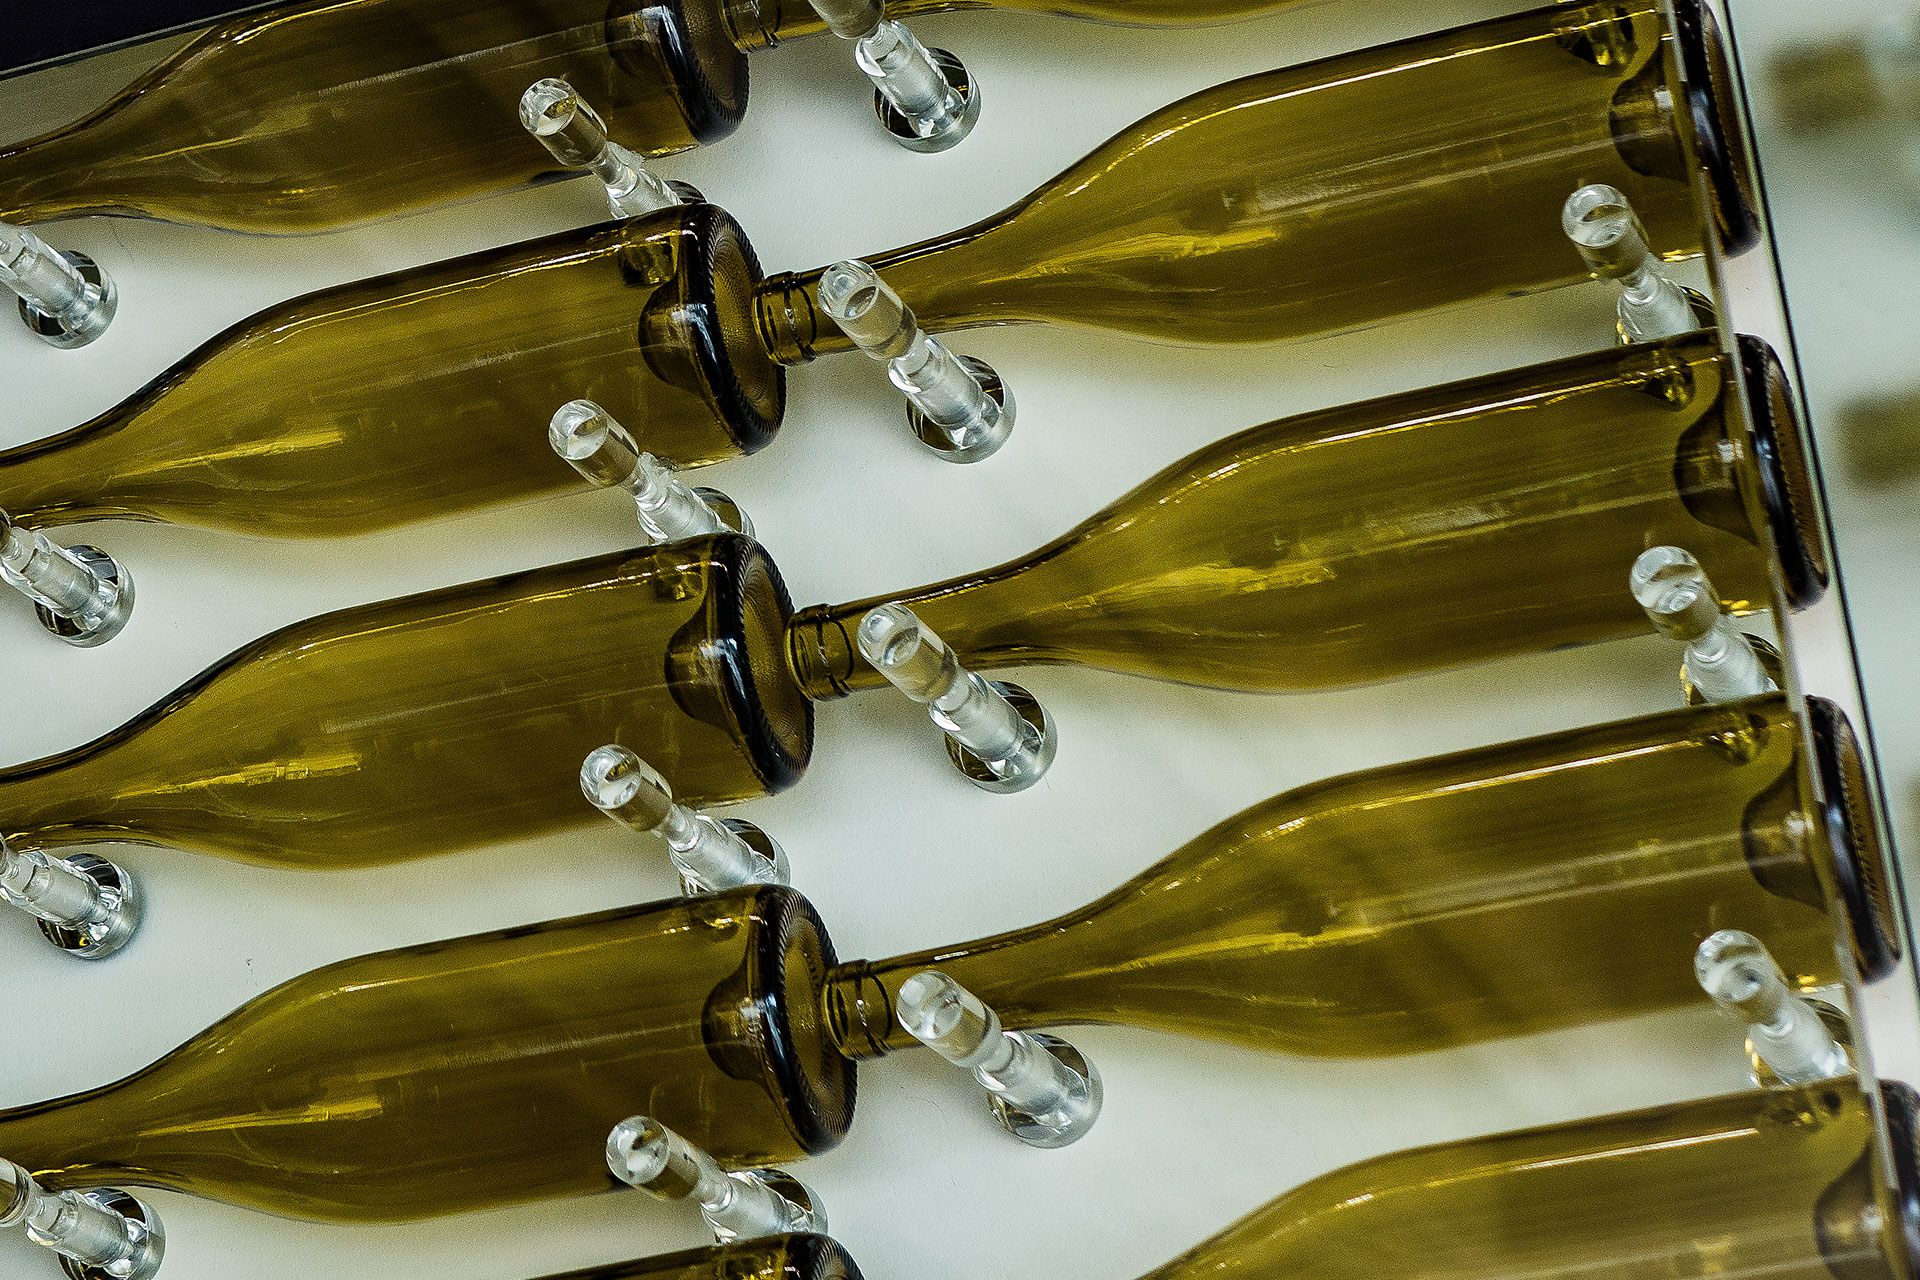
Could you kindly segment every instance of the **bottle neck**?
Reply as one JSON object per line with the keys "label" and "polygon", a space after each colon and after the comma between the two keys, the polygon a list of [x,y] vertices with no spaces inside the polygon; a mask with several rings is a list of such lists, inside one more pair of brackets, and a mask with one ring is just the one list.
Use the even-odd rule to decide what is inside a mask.
{"label": "bottle neck", "polygon": [[[1005,223],[1015,212],[1011,210],[985,222],[939,238],[862,259],[902,296],[924,330],[936,334],[986,324],[1016,322],[1024,318],[1009,306],[995,301],[969,250],[989,231]],[[783,365],[802,365],[818,357],[854,350],[853,344],[820,307],[818,289],[826,267],[800,273],[784,273],[763,279],[756,292],[756,314],[767,354]]]}
{"label": "bottle neck", "polygon": [[93,519],[138,516],[138,512],[109,495],[119,469],[106,454],[121,412],[117,409],[92,422],[56,436],[0,451],[0,506],[22,527],[43,529]]}
{"label": "bottle neck", "polygon": [[88,159],[88,137],[83,131],[85,120],[60,130],[0,149],[0,219],[27,225],[91,213],[111,212],[110,205],[88,194],[83,177],[96,166]]}
{"label": "bottle neck", "polygon": [[932,968],[949,975],[995,1010],[1006,1029],[1017,1030],[1046,1023],[1053,1002],[1036,1009],[1031,1000],[1037,988],[1036,975],[1046,969],[1032,953],[1064,920],[990,937],[962,945],[907,954],[880,961],[853,961],[831,969],[821,992],[823,1021],[835,1050],[849,1059],[865,1060],[919,1044],[902,1026],[895,1012],[901,987],[915,974]]}
{"label": "bottle neck", "polygon": [[106,738],[48,758],[0,770],[0,836],[19,849],[44,850],[108,840],[138,839],[145,834],[114,823],[109,806],[90,801],[89,768],[112,742],[128,739],[130,726]]}
{"label": "bottle neck", "polygon": [[[0,1112],[0,1157],[24,1166],[43,1186],[57,1190],[117,1185],[129,1180],[132,1170],[112,1154],[117,1147],[122,1158],[133,1148],[137,1127],[121,1110],[117,1096],[129,1080],[100,1088]],[[147,1185],[165,1185],[164,1175],[144,1167],[136,1180]]]}
{"label": "bottle neck", "polygon": [[806,0],[723,0],[722,17],[730,39],[737,48],[748,53],[773,47],[784,40],[825,31],[827,26]]}
{"label": "bottle neck", "polygon": [[834,605],[811,606],[795,614],[787,626],[788,667],[802,691],[813,701],[833,701],[856,691],[884,687],[887,682],[860,654],[854,638],[861,621],[872,610],[886,604],[906,605],[955,652],[962,664],[974,670],[1059,660],[1028,637],[1026,612],[1014,602],[1001,604],[999,586],[1018,580],[1030,562],[1024,559],[975,575],[889,595]]}

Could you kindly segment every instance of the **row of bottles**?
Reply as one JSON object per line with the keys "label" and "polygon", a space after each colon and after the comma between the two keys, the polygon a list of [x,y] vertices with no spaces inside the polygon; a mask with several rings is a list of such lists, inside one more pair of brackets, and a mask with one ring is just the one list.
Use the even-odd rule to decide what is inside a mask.
{"label": "row of bottles", "polygon": [[[929,332],[1008,322],[1067,324],[1180,343],[1276,342],[1350,330],[1408,314],[1571,284],[1589,270],[1562,234],[1563,207],[1576,190],[1599,183],[1619,193],[1645,225],[1648,242],[1670,257],[1747,247],[1756,235],[1750,181],[1737,167],[1716,184],[1715,227],[1701,235],[1691,185],[1698,166],[1741,150],[1712,111],[1674,112],[1675,97],[1699,91],[1680,68],[1707,56],[1700,31],[1668,30],[1655,4],[1560,6],[1226,84],[1154,113],[998,217],[940,238],[863,258]],[[581,479],[550,457],[538,429],[562,405],[584,397],[630,428],[644,450],[685,467],[761,450],[778,433],[786,402],[785,368],[855,345],[825,313],[821,269],[765,276],[742,228],[718,206],[693,202],[323,291],[243,319],[94,421],[0,455],[0,506],[24,527],[127,516],[279,537],[346,534],[578,489]],[[464,442],[460,450],[421,449],[413,425],[429,419]],[[611,101],[576,82],[586,102]],[[513,149],[541,154],[523,134]]]}
{"label": "row of bottles", "polygon": [[861,618],[886,605],[906,606],[971,668],[1056,662],[1251,693],[1343,688],[1509,655],[1647,633],[1650,621],[1626,587],[1627,571],[1648,543],[1688,548],[1734,614],[1769,608],[1768,541],[1781,548],[1791,600],[1817,599],[1829,574],[1819,532],[1804,504],[1811,482],[1770,352],[1751,342],[1732,360],[1703,332],[1283,421],[1232,436],[1178,464],[1029,557],[945,583],[797,612],[769,550],[737,533],[710,534],[354,608],[285,628],[230,655],[127,724],[80,748],[0,772],[0,837],[25,850],[124,838],[279,866],[367,865],[532,835],[586,821],[572,778],[583,756],[606,743],[632,748],[695,806],[739,801],[794,785],[812,756],[814,705],[886,683],[854,640]]}
{"label": "row of bottles", "polygon": [[[830,28],[875,81],[881,119],[903,142],[936,150],[965,135],[980,86],[894,20],[943,6],[918,0],[490,1],[455,17],[409,0],[286,5],[201,38],[75,127],[0,154],[0,219],[36,222],[94,212],[253,230],[321,230],[586,169],[607,185],[613,221],[300,297],[237,323],[94,422],[0,455],[0,575],[74,643],[100,643],[125,624],[132,577],[106,552],[57,546],[42,530],[121,516],[278,537],[357,533],[583,487],[630,491],[652,545],[344,610],[260,638],[137,717],[61,755],[0,770],[0,898],[39,917],[47,937],[98,958],[138,924],[136,882],[105,857],[73,850],[103,840],[274,866],[394,862],[567,829],[603,814],[662,839],[685,897],[355,957],[282,984],[118,1082],[0,1112],[0,1226],[23,1224],[78,1276],[146,1280],[165,1233],[150,1207],[119,1187],[161,1187],[270,1213],[341,1222],[404,1221],[627,1185],[694,1203],[718,1246],[551,1279],[859,1280],[810,1187],[771,1165],[830,1150],[850,1130],[860,1061],[924,1045],[969,1074],[1023,1141],[1077,1141],[1101,1113],[1098,1067],[1048,1026],[1109,1024],[1329,1059],[1412,1055],[1699,1004],[1709,996],[1746,1023],[1762,1089],[1390,1155],[1309,1181],[1146,1279],[1217,1272],[1899,1276],[1919,1225],[1913,1098],[1855,1072],[1849,986],[1902,964],[1904,917],[1864,779],[1868,764],[1842,710],[1792,689],[1784,659],[1733,620],[1820,601],[1831,582],[1816,477],[1779,356],[1754,338],[1723,346],[1711,305],[1661,274],[1665,257],[1741,252],[1759,235],[1725,64],[1706,8],[1635,0],[1551,7],[1226,84],[1158,111],[1000,216],[906,248],[800,273],[764,274],[742,226],[643,159],[725,136],[746,103],[745,52]],[[1375,770],[1303,787],[1204,832],[1091,905],[1005,934],[843,962],[782,850],[754,825],[699,811],[783,790],[809,765],[816,703],[889,686],[925,705],[956,765],[988,790],[1030,787],[1058,745],[1029,690],[974,669],[1071,664],[1246,693],[1333,689],[1657,630],[1685,645],[1689,707]],[[1621,347],[1278,421],[1229,436],[1168,468],[1028,556],[948,582],[797,610],[772,554],[725,496],[672,476],[765,446],[780,429],[787,369],[821,355],[865,351],[914,404],[914,429],[951,461],[999,449],[1014,424],[1012,392],[931,335],[983,324],[1058,323],[1182,343],[1284,342],[1601,276],[1618,282]],[[45,336],[78,343],[118,304],[98,266],[0,220],[0,276]],[[1228,20],[1285,0],[1002,6],[1158,25]],[[432,418],[462,449],[422,449],[406,424]]]}
{"label": "row of bottles", "polygon": [[[283,1214],[346,1220],[410,1218],[602,1188],[599,1139],[637,1105],[724,1162],[745,1168],[819,1152],[837,1144],[854,1118],[857,1062],[915,1044],[902,991],[932,969],[985,1002],[1009,1031],[1082,1022],[1113,1023],[1325,1058],[1413,1053],[1635,1015],[1699,1000],[1692,959],[1705,937],[1730,924],[1759,939],[1801,990],[1835,987],[1848,972],[1882,973],[1900,944],[1872,813],[1816,808],[1819,781],[1860,771],[1858,747],[1834,710],[1815,705],[1817,758],[1807,759],[1785,696],[1775,693],[1348,776],[1286,794],[1229,819],[1087,908],[1019,931],[879,961],[840,962],[818,913],[792,888],[761,885],[393,951],[329,966],[266,993],[200,1037],[123,1082],[0,1115],[0,1147],[51,1188],[125,1182],[171,1187]],[[1838,958],[1829,907],[1849,927],[1852,954]]]}

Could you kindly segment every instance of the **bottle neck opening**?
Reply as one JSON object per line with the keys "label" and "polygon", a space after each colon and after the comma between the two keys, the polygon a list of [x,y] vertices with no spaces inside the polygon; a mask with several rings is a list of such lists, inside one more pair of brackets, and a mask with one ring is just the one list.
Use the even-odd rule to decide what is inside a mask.
{"label": "bottle neck opening", "polygon": [[875,600],[836,606],[813,606],[794,615],[788,627],[787,642],[790,671],[803,693],[814,701],[838,700],[857,690],[881,687],[886,681],[860,655],[853,635],[862,617],[881,601]]}
{"label": "bottle neck opening", "polygon": [[769,277],[761,283],[755,297],[755,310],[762,341],[769,356],[781,365],[792,366],[808,363],[819,356],[852,350],[852,342],[823,314],[818,301],[818,288],[825,269],[800,274],[791,272]]}

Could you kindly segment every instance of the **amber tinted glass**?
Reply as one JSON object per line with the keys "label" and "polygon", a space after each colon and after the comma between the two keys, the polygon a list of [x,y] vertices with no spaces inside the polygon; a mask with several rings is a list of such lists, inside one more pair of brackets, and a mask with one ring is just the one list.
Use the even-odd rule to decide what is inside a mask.
{"label": "amber tinted glass", "polygon": [[1817,905],[1797,731],[1781,695],[1724,708],[1686,710],[1333,779],[1277,797],[1226,821],[1108,896],[1076,913],[1007,935],[842,970],[831,996],[832,1024],[850,1055],[913,1045],[890,1013],[901,982],[934,966],[981,995],[1012,1028],[1107,1021],[1314,1055],[1351,1056],[1422,1051],[1698,1003],[1692,953],[1715,930],[1738,927],[1765,939],[1791,978],[1806,986],[1838,980],[1831,923]]}
{"label": "amber tinted glass", "polygon": [[[1746,612],[1770,603],[1766,562],[1745,527],[1731,463],[1721,447],[1740,434],[1728,424],[1730,370],[1709,333],[1613,351],[1286,420],[1231,437],[1174,466],[1031,556],[979,574],[886,598],[908,604],[968,661],[987,666],[1056,661],[1215,687],[1274,692],[1365,683],[1488,658],[1644,633],[1650,628],[1626,587],[1627,570],[1645,547],[1667,543],[1691,549],[1732,608]],[[794,631],[795,669],[816,697],[881,682],[847,640],[875,599],[801,614]]]}
{"label": "amber tinted glass", "polygon": [[1145,1280],[1194,1280],[1226,1274],[1351,1280],[1388,1274],[1512,1280],[1581,1276],[1621,1280],[1700,1280],[1765,1276],[1772,1280],[1892,1280],[1905,1276],[1883,1180],[1870,1161],[1874,1119],[1857,1083],[1850,1080],[1805,1088],[1754,1092],[1391,1155],[1339,1170],[1271,1203],[1220,1235],[1150,1274]]}
{"label": "amber tinted glass", "polygon": [[391,862],[549,831],[598,819],[580,795],[576,772],[586,753],[607,742],[628,744],[662,772],[689,804],[721,802],[759,795],[796,781],[811,751],[811,722],[805,704],[775,702],[771,716],[754,686],[755,651],[782,643],[784,591],[756,543],[726,535],[582,561],[335,613],[276,632],[235,654],[123,728],[66,755],[0,772],[0,832],[28,848],[114,838],[151,841],[222,857],[273,865],[324,867]]}
{"label": "amber tinted glass", "polygon": [[[647,449],[684,462],[712,461],[764,445],[784,411],[784,383],[764,357],[723,340],[722,315],[738,326],[750,305],[738,283],[750,251],[727,215],[704,204],[567,233],[328,290],[268,309],[221,334],[124,404],[67,434],[0,453],[0,506],[28,526],[109,516],[133,516],[265,536],[351,534],[584,487],[577,474],[548,446],[547,423],[560,405],[584,396],[605,406]],[[717,264],[734,283],[722,293],[712,286]]]}
{"label": "amber tinted glass", "polygon": [[730,133],[745,108],[744,64],[711,23],[685,30],[678,3],[643,0],[475,0],[454,6],[431,0],[307,0],[229,22],[199,37],[95,113],[67,128],[0,153],[0,217],[28,222],[80,213],[116,213],[267,234],[319,232],[530,183],[557,172],[550,156],[523,131],[516,112],[520,95],[536,79],[563,75],[602,112],[623,144],[652,152],[676,151]]}
{"label": "amber tinted glass", "polygon": [[[1626,192],[1664,254],[1698,253],[1702,240],[1684,147],[1670,108],[1675,73],[1657,7],[1643,1],[1550,8],[1231,82],[1174,104],[1124,132],[1008,212],[962,233],[869,259],[931,329],[1026,321],[1080,325],[1174,342],[1231,343],[1278,340],[1342,331],[1443,306],[1534,291],[1582,279],[1584,266],[1559,229],[1562,204],[1581,184],[1606,182]],[[824,321],[813,341],[769,323],[770,349],[786,358],[847,348],[845,338]]]}
{"label": "amber tinted glass", "polygon": [[141,1073],[101,1090],[0,1114],[0,1145],[52,1187],[129,1183],[170,1188],[273,1213],[329,1220],[409,1219],[610,1188],[604,1153],[607,1132],[628,1115],[651,1114],[730,1164],[748,1166],[793,1159],[834,1145],[851,1117],[851,1065],[828,1064],[845,1079],[812,1082],[842,1104],[834,1112],[796,1112],[806,1100],[784,1086],[792,1040],[768,1013],[783,980],[776,963],[799,934],[832,960],[810,905],[787,889],[763,889],[651,905],[376,954],[328,966],[273,989]]}

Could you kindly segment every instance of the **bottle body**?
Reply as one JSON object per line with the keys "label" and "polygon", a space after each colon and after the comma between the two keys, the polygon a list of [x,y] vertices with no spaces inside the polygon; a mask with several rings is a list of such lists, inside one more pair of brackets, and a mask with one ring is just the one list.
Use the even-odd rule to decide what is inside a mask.
{"label": "bottle body", "polygon": [[1213,687],[1269,692],[1362,684],[1512,654],[1646,633],[1650,625],[1624,586],[1626,569],[1648,545],[1683,545],[1699,558],[1731,609],[1746,613],[1769,604],[1768,565],[1745,516],[1740,488],[1748,483],[1735,363],[1705,334],[1610,351],[1277,422],[1230,437],[1176,464],[1035,554],[989,571],[884,598],[804,611],[794,622],[794,670],[815,698],[882,682],[850,640],[861,616],[884,602],[906,604],[972,667],[1062,662]]}
{"label": "bottle body", "polygon": [[1618,1018],[1701,1001],[1691,958],[1701,940],[1723,927],[1761,936],[1792,980],[1806,988],[1839,980],[1820,867],[1834,860],[1809,828],[1798,730],[1781,694],[1719,708],[1689,709],[1350,775],[1286,793],[1226,821],[1101,900],[1067,916],[1001,936],[878,962],[844,965],[829,990],[829,1023],[844,1052],[859,1058],[914,1044],[891,1012],[901,985],[916,972],[935,967],[978,995],[1013,1029],[1086,1022],[1122,1024],[1311,1055],[1360,1056],[1416,1052]]}
{"label": "bottle body", "polygon": [[833,1147],[852,1118],[854,1069],[827,1048],[816,1021],[817,981],[834,956],[813,908],[789,889],[764,888],[693,900],[674,900],[360,957],[311,972],[261,996],[142,1072],[100,1090],[0,1113],[0,1144],[50,1188],[132,1184],[169,1188],[284,1216],[343,1221],[405,1220],[614,1187],[604,1161],[606,1132],[630,1114],[652,1114],[729,1164],[745,1167],[797,1158]]}
{"label": "bottle body", "polygon": [[[1676,42],[1653,3],[1558,6],[1230,82],[1154,113],[999,217],[943,238],[867,259],[932,332],[983,324],[1042,322],[1085,326],[1165,341],[1214,344],[1288,340],[1345,331],[1444,306],[1532,292],[1585,278],[1558,227],[1562,204],[1580,185],[1604,181],[1627,194],[1661,253],[1682,257],[1703,247],[1692,182],[1696,147],[1674,105],[1684,101]],[[790,363],[846,348],[846,339],[819,317],[816,274],[772,280],[762,310],[770,351]]]}
{"label": "bottle body", "polygon": [[1768,1275],[1801,1280],[1903,1280],[1910,1272],[1901,1230],[1910,1228],[1894,1176],[1879,1166],[1873,1110],[1856,1080],[1838,1080],[1805,1088],[1762,1090],[1389,1155],[1338,1170],[1272,1202],[1213,1239],[1150,1273],[1144,1280],[1194,1280],[1227,1272],[1318,1280],[1463,1274],[1497,1280],[1577,1274],[1616,1280],[1687,1280]]}
{"label": "bottle body", "polygon": [[[898,20],[922,14],[960,9],[1029,13],[1088,20],[1114,25],[1149,27],[1197,26],[1238,21],[1289,8],[1300,0],[889,0],[885,7],[889,17]],[[826,31],[826,24],[805,0],[727,0],[725,14],[736,44],[747,50],[769,47],[782,41]]]}
{"label": "bottle body", "polygon": [[347,610],[286,628],[240,650],[131,723],[73,752],[0,772],[0,832],[19,847],[40,848],[113,839],[158,843],[245,862],[313,868],[388,863],[597,821],[579,795],[576,773],[586,752],[611,741],[633,746],[694,803],[724,802],[781,789],[800,777],[812,748],[811,712],[805,700],[765,684],[766,673],[778,674],[786,592],[765,552],[739,534],[621,553]]}
{"label": "bottle body", "polygon": [[829,1237],[813,1234],[793,1234],[754,1239],[582,1269],[544,1278],[548,1280],[863,1280],[858,1267],[842,1247]]}
{"label": "bottle body", "polygon": [[551,455],[544,426],[557,407],[582,395],[597,400],[640,433],[643,447],[683,461],[702,462],[755,450],[770,441],[784,410],[784,379],[751,342],[747,294],[759,268],[737,223],[713,206],[692,205],[483,252],[317,293],[267,309],[217,336],[114,410],[65,434],[0,453],[0,502],[25,526],[123,515],[268,536],[351,534],[581,488],[573,469]]}
{"label": "bottle body", "polygon": [[452,8],[429,0],[302,0],[215,26],[97,110],[64,129],[0,151],[0,218],[25,223],[86,214],[118,214],[256,233],[295,234],[333,230],[445,202],[523,186],[563,174],[521,131],[515,108],[528,84],[563,74],[605,113],[628,146],[658,153],[680,150],[731,134],[747,107],[745,59],[698,5],[691,20],[680,0],[487,0]]}

